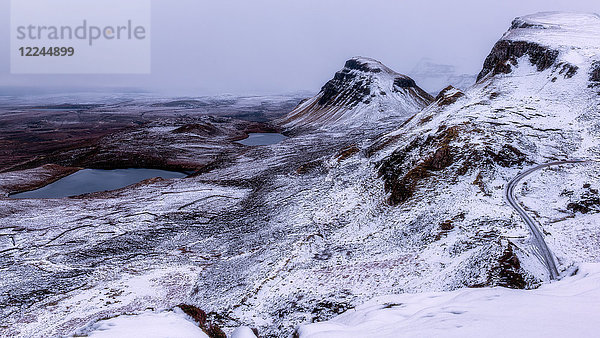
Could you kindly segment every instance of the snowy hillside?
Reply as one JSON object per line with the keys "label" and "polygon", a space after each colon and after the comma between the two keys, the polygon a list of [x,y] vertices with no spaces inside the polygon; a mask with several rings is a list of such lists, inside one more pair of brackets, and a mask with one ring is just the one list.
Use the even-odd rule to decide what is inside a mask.
{"label": "snowy hillside", "polygon": [[358,127],[366,123],[371,123],[392,118],[402,118],[409,117],[423,108],[431,102],[432,97],[416,85],[414,80],[404,75],[397,73],[375,60],[362,57],[357,57],[347,61],[344,68],[335,74],[334,78],[325,84],[318,95],[302,103],[279,122],[285,129],[304,128],[339,128]]}
{"label": "snowy hillside", "polygon": [[[490,239],[505,239],[520,248],[516,253],[529,268],[525,269],[538,279],[545,279],[543,271],[533,267],[536,261],[534,253],[530,251],[527,239],[518,238],[519,219],[506,214],[503,190],[504,185],[521,170],[531,165],[573,158],[597,158],[600,132],[598,104],[599,100],[593,79],[594,67],[600,58],[600,19],[596,15],[544,13],[516,19],[511,28],[495,46],[486,60],[477,85],[465,92],[453,103],[432,105],[417,115],[401,129],[388,135],[371,148],[374,158],[381,159],[380,172],[386,183],[390,203],[397,205],[405,204],[415,206],[415,199],[430,203],[425,208],[429,215],[464,214],[466,218],[458,223],[462,231],[449,231],[455,235],[472,237],[479,231],[486,231]],[[573,257],[558,256],[558,260],[563,269],[573,263]],[[587,180],[593,181],[598,171],[593,165],[586,165],[589,169]],[[450,247],[463,240],[449,236],[444,241]],[[550,239],[563,237],[565,233],[551,233]],[[564,178],[571,168],[558,168],[565,171]],[[454,199],[463,195],[459,203]],[[494,245],[488,241],[484,246]]]}
{"label": "snowy hillside", "polygon": [[[296,108],[282,123],[291,136],[278,144],[256,147],[201,142],[202,125],[184,120],[163,121],[104,138],[107,156],[118,161],[131,145],[158,142],[167,146],[148,147],[159,156],[182,155],[195,162],[201,154],[216,154],[189,179],[153,180],[115,191],[59,200],[11,200],[0,197],[0,221],[3,226],[0,267],[8,278],[0,280],[0,301],[10,305],[3,309],[0,334],[62,336],[106,318],[153,309],[162,314],[183,302],[205,310],[208,320],[229,332],[240,326],[257,328],[261,337],[290,336],[300,324],[326,321],[344,312],[350,313],[331,322],[302,328],[302,334],[322,335],[329,329],[354,333],[381,325],[396,333],[399,325],[435,330],[443,325],[434,320],[462,316],[468,324],[479,320],[474,312],[454,314],[452,299],[458,300],[457,313],[471,306],[485,314],[511,300],[485,300],[498,295],[512,297],[513,291],[488,288],[478,291],[458,289],[501,286],[516,289],[535,289],[551,278],[531,239],[531,230],[507,201],[505,186],[526,169],[544,163],[575,158],[592,159],[600,158],[600,18],[594,15],[543,13],[517,19],[486,58],[477,84],[463,91],[449,86],[433,99],[411,80],[368,58],[352,59],[318,95]],[[596,161],[547,167],[533,173],[515,187],[515,197],[540,224],[542,234],[563,276],[583,262],[598,262],[600,255],[600,166]],[[7,181],[44,177],[61,168],[39,168],[0,176]],[[523,300],[539,307],[550,303],[551,294],[566,294],[550,285]],[[433,306],[431,323],[410,315],[419,311],[420,300]],[[377,299],[360,308],[375,297],[394,295],[382,302],[406,302],[407,308],[394,305],[385,310]],[[214,147],[227,147],[226,155],[215,152]],[[222,121],[224,139],[230,122]],[[559,285],[590,286],[567,281]]]}
{"label": "snowy hillside", "polygon": [[[440,266],[420,266],[418,284],[410,285],[410,272],[403,271],[406,291],[452,289],[460,286],[504,285],[513,288],[530,288],[549,277],[521,220],[505,205],[504,188],[509,180],[525,169],[537,164],[570,159],[595,159],[599,158],[600,116],[598,89],[600,50],[600,17],[595,15],[564,13],[542,13],[516,19],[509,30],[495,46],[486,60],[477,85],[464,92],[450,89],[401,128],[380,139],[367,149],[367,155],[376,163],[385,182],[389,203],[403,209],[404,223],[412,226],[402,228],[401,236],[405,239],[414,233],[424,246],[414,254],[422,261]],[[600,230],[598,187],[600,167],[596,162],[554,166],[530,177],[518,189],[517,197],[523,201],[528,212],[540,220],[546,242],[554,254],[559,269],[563,274],[579,266],[581,270],[578,276],[528,292],[494,288],[459,290],[448,293],[419,293],[377,298],[328,322],[303,326],[299,329],[300,337],[326,337],[465,336],[477,336],[484,332],[491,336],[543,336],[566,335],[589,336],[597,333],[598,268],[583,262],[598,262],[600,241],[596,235]],[[380,216],[383,224],[390,225],[390,217]]]}
{"label": "snowy hillside", "polygon": [[526,291],[497,288],[464,289],[451,292],[411,294],[380,297],[345,313],[327,322],[304,325],[299,330],[299,338],[366,338],[423,337],[525,337],[556,337],[561,336],[590,337],[598,334],[597,322],[600,311],[600,264],[587,264],[582,266],[576,275],[555,283],[543,286],[536,290]]}
{"label": "snowy hillside", "polygon": [[[549,32],[533,26],[526,28],[511,28],[507,36],[521,34],[530,40],[515,40],[516,47],[500,48],[505,44],[502,39],[489,56],[478,84],[463,92],[449,87],[433,103],[387,134],[373,141],[345,136],[354,145],[306,162],[293,173],[272,177],[271,188],[263,188],[268,218],[262,219],[261,242],[273,231],[278,233],[269,250],[256,253],[256,264],[242,273],[251,283],[230,292],[244,299],[231,313],[250,326],[282,316],[292,321],[317,321],[359,304],[373,296],[395,293],[453,290],[466,287],[499,286],[514,288],[534,288],[551,278],[532,244],[528,228],[505,198],[505,186],[522,171],[536,164],[575,157],[595,157],[598,149],[598,97],[591,74],[600,49],[566,38],[575,27],[566,26],[551,33],[558,40],[571,43],[554,46],[533,44],[529,41]],[[600,244],[595,236],[580,237],[561,222],[580,216],[567,208],[567,200],[556,202],[550,219],[542,217],[541,221],[546,239],[561,273],[581,261],[594,261]],[[542,173],[556,172],[554,197],[562,193],[557,188],[574,182],[571,173],[583,174],[576,181],[596,187],[600,172],[595,164],[576,164],[545,169]],[[270,166],[274,161],[252,157],[224,170],[206,175],[205,179],[216,179],[220,175],[242,179],[240,167],[248,172],[253,165]],[[213,297],[210,282],[200,282],[195,301],[224,310],[231,298]],[[249,258],[208,268],[204,276],[234,282],[218,271],[237,271]],[[288,140],[287,148],[333,137],[323,130],[318,133]],[[594,221],[578,227],[585,234],[599,231]],[[521,199],[528,190],[519,184],[516,197]],[[565,14],[565,20],[580,21],[576,14]],[[543,200],[541,195],[528,193],[528,200]],[[528,212],[543,215],[537,203]],[[365,131],[359,125],[344,131]],[[519,19],[534,22],[540,15]],[[579,61],[575,62],[572,56],[579,53]]]}

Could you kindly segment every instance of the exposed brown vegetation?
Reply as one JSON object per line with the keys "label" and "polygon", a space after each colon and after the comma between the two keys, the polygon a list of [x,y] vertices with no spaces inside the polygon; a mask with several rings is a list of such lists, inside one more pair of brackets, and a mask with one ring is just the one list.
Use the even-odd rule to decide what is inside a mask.
{"label": "exposed brown vegetation", "polygon": [[202,330],[205,333],[211,338],[227,338],[226,334],[217,326],[207,321],[207,317],[206,313],[202,310],[192,305],[181,304],[177,306],[186,314],[194,319]]}
{"label": "exposed brown vegetation", "polygon": [[[452,165],[454,161],[454,155],[450,143],[458,137],[459,126],[448,128],[442,126],[438,135],[436,138],[428,138],[422,144],[417,138],[406,147],[396,152],[380,165],[379,172],[380,176],[384,178],[386,192],[391,192],[387,202],[392,205],[398,205],[408,200],[414,193],[419,182],[423,179],[429,176],[432,172],[442,170]],[[426,155],[422,161],[416,164],[402,176],[400,177],[398,167],[404,165],[408,154],[420,148],[427,148],[433,145],[435,150]]]}
{"label": "exposed brown vegetation", "polygon": [[503,254],[498,259],[498,265],[490,271],[488,278],[490,286],[491,285],[501,286],[514,289],[523,289],[528,285],[521,270],[520,262],[513,250],[512,244],[509,243]]}
{"label": "exposed brown vegetation", "polygon": [[338,162],[341,162],[360,152],[360,150],[355,144],[344,149],[338,153],[336,157]]}
{"label": "exposed brown vegetation", "polygon": [[454,229],[453,221],[451,220],[447,220],[443,222],[442,222],[440,226],[440,229],[444,231],[448,231]]}
{"label": "exposed brown vegetation", "polygon": [[308,173],[321,167],[322,163],[319,159],[314,161],[308,162],[302,165],[296,169],[296,174],[301,175],[307,174]]}
{"label": "exposed brown vegetation", "polygon": [[473,182],[473,184],[479,187],[480,191],[484,193],[484,195],[489,195],[489,193],[485,184],[483,181],[483,179],[482,172],[480,171]]}
{"label": "exposed brown vegetation", "polygon": [[[444,106],[452,104],[456,102],[460,98],[465,96],[465,94],[452,86],[448,86],[441,91],[440,92],[435,99],[435,102],[440,106]],[[454,92],[455,93],[450,94],[453,90]]]}

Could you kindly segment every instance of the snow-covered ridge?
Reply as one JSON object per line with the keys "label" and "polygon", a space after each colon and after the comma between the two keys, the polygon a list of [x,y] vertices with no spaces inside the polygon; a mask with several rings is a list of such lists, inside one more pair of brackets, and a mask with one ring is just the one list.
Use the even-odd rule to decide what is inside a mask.
{"label": "snow-covered ridge", "polygon": [[552,47],[591,47],[596,48],[600,47],[600,40],[597,39],[600,34],[600,15],[589,13],[544,12],[516,18],[513,22],[511,28],[503,37],[504,40],[523,41],[531,41],[543,44]]}
{"label": "snow-covered ridge", "polygon": [[564,77],[569,78],[580,71],[588,74],[592,71],[589,60],[600,60],[600,17],[596,14],[555,12],[545,12],[516,18],[509,29],[496,44],[486,59],[482,70],[478,77],[478,82],[491,73],[493,75],[510,73],[516,64],[518,59],[524,56],[528,56],[531,63],[536,66],[538,71],[543,71],[552,67],[559,70]]}
{"label": "snow-covered ridge", "polygon": [[370,122],[375,122],[383,119],[398,117],[405,118],[419,111],[430,103],[432,99],[430,95],[417,86],[414,80],[407,76],[397,73],[374,59],[360,57],[356,57],[347,61],[343,69],[336,73],[333,79],[325,84],[318,95],[302,103],[279,122],[285,129],[307,128],[311,129],[318,128],[353,127]]}

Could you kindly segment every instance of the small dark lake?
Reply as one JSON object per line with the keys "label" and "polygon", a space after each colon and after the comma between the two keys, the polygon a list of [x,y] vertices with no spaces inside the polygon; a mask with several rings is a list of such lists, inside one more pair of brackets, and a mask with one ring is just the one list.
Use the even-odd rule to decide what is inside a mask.
{"label": "small dark lake", "polygon": [[256,146],[269,145],[276,144],[288,138],[288,137],[278,133],[250,133],[248,138],[244,139],[245,140],[238,141],[238,143],[249,146]]}
{"label": "small dark lake", "polygon": [[77,172],[36,190],[16,194],[9,196],[12,198],[23,199],[32,198],[60,198],[79,195],[88,193],[115,190],[151,178],[160,177],[165,179],[174,178],[183,178],[188,175],[184,173],[152,169],[124,169],[110,170],[84,169]]}

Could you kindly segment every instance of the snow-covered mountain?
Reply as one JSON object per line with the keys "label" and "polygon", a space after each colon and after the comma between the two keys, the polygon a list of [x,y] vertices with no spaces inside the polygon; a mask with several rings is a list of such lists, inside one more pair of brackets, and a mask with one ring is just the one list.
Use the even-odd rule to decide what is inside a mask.
{"label": "snow-covered mountain", "polygon": [[[391,204],[404,205],[418,211],[416,217],[448,217],[454,228],[446,233],[440,243],[430,243],[442,250],[439,255],[463,255],[457,262],[469,256],[472,261],[483,262],[489,254],[482,255],[481,248],[497,246],[496,241],[507,243],[523,263],[514,271],[541,281],[546,279],[546,272],[538,264],[535,250],[531,248],[518,218],[505,205],[503,189],[507,182],[525,167],[547,162],[577,158],[594,159],[599,156],[600,116],[596,76],[600,53],[600,17],[591,14],[541,13],[516,19],[509,30],[494,47],[485,61],[477,84],[448,105],[437,103],[426,108],[400,129],[387,135],[370,148],[374,159],[381,160],[379,170],[385,182]],[[563,270],[586,255],[574,254],[570,246],[578,235],[567,227],[561,226],[564,217],[571,217],[565,199],[560,199],[561,190],[570,191],[569,182],[593,181],[598,166],[587,164],[580,168],[558,168],[560,179],[545,189],[555,189],[537,198],[554,198],[553,207],[546,207],[543,215],[539,206],[532,205],[532,209],[543,217],[547,240]],[[597,241],[582,240],[579,244],[589,253],[597,251]],[[476,251],[466,248],[456,251],[457,244],[479,242]],[[430,222],[422,231],[438,231]],[[536,178],[530,178],[529,190],[536,186]],[[584,231],[596,231],[594,225]],[[482,231],[487,239],[481,242]],[[493,278],[484,283],[495,283]]]}
{"label": "snow-covered mountain", "polygon": [[[349,146],[332,153],[321,152],[318,158],[310,158],[293,173],[273,177],[263,201],[269,217],[261,222],[261,241],[274,232],[279,234],[266,252],[256,253],[256,264],[229,261],[207,269],[204,280],[216,276],[226,284],[234,282],[218,271],[235,271],[242,266],[257,273],[243,272],[252,286],[238,288],[230,294],[247,295],[233,313],[246,324],[283,316],[292,320],[319,320],[358,304],[371,297],[393,293],[452,290],[472,286],[503,286],[513,288],[534,288],[551,277],[531,241],[529,229],[505,200],[505,186],[522,171],[535,164],[576,157],[596,157],[598,150],[599,122],[598,95],[594,80],[599,52],[600,21],[595,15],[546,13],[521,18],[516,21],[528,24],[513,25],[493,49],[485,63],[478,83],[463,92],[449,86],[428,106],[374,141],[346,136]],[[556,257],[559,272],[563,273],[580,261],[594,261],[599,257],[598,226],[598,214],[584,215],[585,221],[574,226],[573,219],[584,219],[567,205],[588,203],[586,195],[598,190],[599,168],[591,163],[549,168],[533,175],[517,188],[517,196],[541,222],[548,245]],[[211,173],[206,179],[224,175],[242,180],[241,168],[266,167],[275,159],[262,160],[257,155],[223,171]],[[224,297],[213,298],[209,282],[198,283],[195,301],[225,310]],[[331,134],[322,130],[315,134],[290,139],[286,146],[296,148],[320,140],[330,140]],[[360,124],[345,123],[347,130],[366,131]],[[562,23],[551,28],[539,28],[548,21]],[[594,191],[579,191],[585,186]]]}
{"label": "snow-covered mountain", "polygon": [[397,73],[375,60],[362,57],[356,57],[347,61],[343,69],[336,73],[333,79],[326,83],[316,96],[302,103],[279,122],[285,129],[306,128],[339,128],[358,127],[366,123],[371,123],[392,118],[404,118],[414,114],[426,106],[432,101],[432,97],[418,86],[415,81],[407,76]]}

